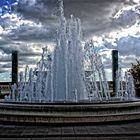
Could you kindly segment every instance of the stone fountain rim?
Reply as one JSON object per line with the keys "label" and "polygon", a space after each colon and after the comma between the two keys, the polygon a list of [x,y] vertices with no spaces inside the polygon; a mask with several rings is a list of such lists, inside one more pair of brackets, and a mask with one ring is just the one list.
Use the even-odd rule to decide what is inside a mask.
{"label": "stone fountain rim", "polygon": [[116,121],[114,122],[120,121],[135,120],[140,119],[140,100],[136,100],[138,101],[125,102],[121,103],[101,103],[103,104],[84,103],[64,104],[66,103],[47,104],[43,103],[43,104],[38,103],[34,104],[30,103],[31,104],[20,103],[6,102],[0,102],[0,121],[3,122],[23,123],[27,124],[32,123],[39,124],[39,123],[43,124],[47,124],[54,123],[52,124],[65,123],[89,123],[94,122],[98,123],[103,122],[109,122]]}
{"label": "stone fountain rim", "polygon": [[58,102],[41,102],[43,103],[35,102],[23,102],[25,101],[21,102],[17,102],[19,101],[14,102],[6,101],[0,101],[0,105],[1,103],[4,104],[19,104],[23,105],[21,104],[26,105],[77,105],[75,106],[80,105],[100,105],[111,104],[109,105],[114,104],[118,104],[133,103],[137,103],[139,102],[140,104],[140,99],[135,99],[131,100],[127,100],[119,101],[120,100],[112,101],[111,100],[109,101],[105,100],[107,101],[90,101],[92,102],[87,101],[73,102],[60,102],[62,101]]}

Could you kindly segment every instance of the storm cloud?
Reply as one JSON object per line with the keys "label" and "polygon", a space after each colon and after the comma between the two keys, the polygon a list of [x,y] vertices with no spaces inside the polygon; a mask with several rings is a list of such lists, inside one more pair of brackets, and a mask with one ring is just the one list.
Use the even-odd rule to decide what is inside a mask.
{"label": "storm cloud", "polygon": [[[136,57],[139,58],[140,54],[139,48],[140,40],[139,33],[140,25],[139,20],[140,16],[139,11],[139,0],[64,0],[64,9],[66,18],[69,18],[71,14],[81,19],[83,35],[82,41],[84,42],[91,39],[101,37],[103,41],[103,46],[109,50],[114,49],[118,49],[120,53],[121,62],[123,67],[130,67],[129,62],[134,61]],[[19,57],[20,63],[20,67],[24,66],[25,64],[30,65],[35,65],[40,58],[42,48],[48,45],[50,46],[55,44],[57,36],[57,29],[59,21],[58,17],[60,13],[59,8],[59,4],[58,0],[20,0],[16,6],[15,5],[12,12],[1,15],[0,20],[0,60],[3,64],[0,67],[1,72],[7,71],[10,67],[10,54],[12,50],[18,50],[20,55]],[[107,54],[105,57],[105,63],[107,67],[110,62],[109,56]],[[130,61],[126,63],[125,58],[130,58]],[[134,27],[138,28],[137,29],[134,34]],[[101,42],[97,40],[97,44]],[[133,28],[133,31],[128,29]],[[133,55],[133,59],[131,59]],[[5,63],[9,62],[8,64]]]}

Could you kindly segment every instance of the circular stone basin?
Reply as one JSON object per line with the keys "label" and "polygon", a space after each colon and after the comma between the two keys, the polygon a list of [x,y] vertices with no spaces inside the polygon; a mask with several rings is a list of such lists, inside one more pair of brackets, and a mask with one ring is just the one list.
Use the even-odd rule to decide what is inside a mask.
{"label": "circular stone basin", "polygon": [[87,103],[81,103],[83,102],[77,103],[22,103],[4,102],[0,102],[0,121],[3,122],[27,123],[79,123],[104,122],[120,121],[129,120],[136,120],[140,119],[140,102],[138,99],[137,101],[117,102]]}

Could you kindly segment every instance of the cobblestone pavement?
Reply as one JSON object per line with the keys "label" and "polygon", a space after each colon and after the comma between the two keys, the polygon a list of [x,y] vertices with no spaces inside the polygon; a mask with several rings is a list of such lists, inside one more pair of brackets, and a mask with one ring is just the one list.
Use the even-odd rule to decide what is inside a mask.
{"label": "cobblestone pavement", "polygon": [[83,140],[121,140],[119,139],[128,140],[140,140],[140,121],[136,122],[134,122],[113,124],[109,124],[97,125],[98,124],[87,125],[81,124],[80,126],[78,125],[62,126],[64,125],[50,126],[29,126],[9,125],[4,125],[0,124],[0,140],[9,140],[13,139],[14,140],[18,139],[23,140],[32,140],[30,139],[37,140]]}

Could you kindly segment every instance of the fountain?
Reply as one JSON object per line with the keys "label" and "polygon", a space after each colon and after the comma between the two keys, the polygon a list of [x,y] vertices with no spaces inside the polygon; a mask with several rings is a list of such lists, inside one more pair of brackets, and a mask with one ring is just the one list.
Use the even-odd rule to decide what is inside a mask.
{"label": "fountain", "polygon": [[[43,49],[41,60],[37,63],[37,69],[33,70],[26,67],[24,75],[22,71],[19,75],[19,81],[18,86],[14,85],[12,87],[12,91],[8,98],[6,95],[5,99],[6,101],[19,102],[38,102],[42,103],[49,102],[80,102],[84,101],[89,102],[94,101],[107,101],[114,100],[114,97],[111,97],[111,93],[109,87],[101,57],[96,50],[92,41],[86,43],[83,49],[81,43],[81,37],[82,35],[80,19],[76,18],[72,15],[69,20],[66,20],[64,14],[63,1],[60,1],[60,11],[59,26],[57,35],[56,46],[53,54],[50,53],[47,47]],[[134,96],[134,91],[133,78],[131,75],[125,74],[125,87],[124,87],[122,79],[121,71],[118,71],[118,78],[116,83],[117,89],[115,92],[115,97],[120,100],[131,100]],[[85,59],[88,59],[91,71],[91,75],[89,77],[85,77],[84,63]],[[97,85],[96,79],[98,74],[99,80],[99,84]]]}
{"label": "fountain", "polygon": [[[49,123],[53,123],[90,122],[119,121],[117,120],[131,120],[140,118],[139,109],[140,111],[140,102],[138,101],[135,102],[135,90],[134,86],[133,77],[126,72],[124,78],[123,78],[121,69],[118,70],[116,74],[117,75],[116,82],[116,87],[115,95],[112,95],[108,83],[104,67],[101,56],[96,50],[93,41],[86,42],[84,47],[82,47],[81,42],[82,33],[80,19],[76,18],[71,15],[70,19],[67,21],[64,15],[63,1],[60,0],[60,19],[59,26],[57,35],[56,46],[53,53],[49,51],[48,47],[43,48],[43,51],[41,59],[37,64],[36,69],[29,69],[28,65],[25,69],[25,72],[20,72],[18,85],[12,85],[12,89],[11,94],[5,97],[4,103],[0,104],[0,112],[4,117],[0,117],[0,120],[5,121],[30,122]],[[90,74],[86,75],[85,73],[84,64],[85,61],[87,61],[90,69]],[[10,113],[12,109],[14,113],[6,117],[7,113],[3,112],[3,109]],[[129,117],[129,111],[131,112],[135,111],[134,117],[132,113]],[[97,83],[97,76],[100,79]],[[130,105],[129,102],[133,102]]]}

